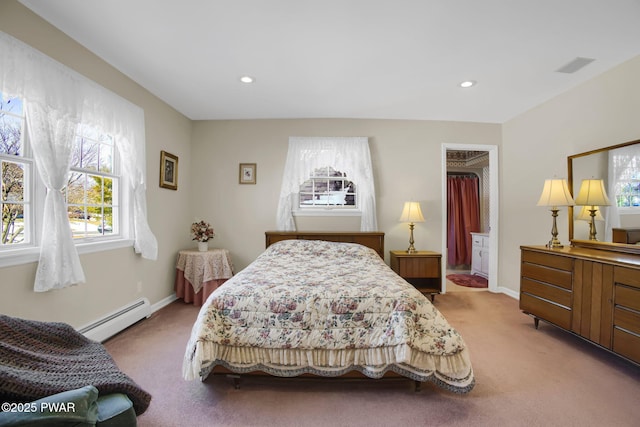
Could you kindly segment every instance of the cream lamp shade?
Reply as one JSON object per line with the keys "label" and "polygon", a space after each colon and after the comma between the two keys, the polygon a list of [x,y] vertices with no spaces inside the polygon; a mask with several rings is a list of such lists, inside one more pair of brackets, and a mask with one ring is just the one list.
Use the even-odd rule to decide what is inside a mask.
{"label": "cream lamp shade", "polygon": [[584,179],[582,181],[578,195],[575,200],[575,205],[586,206],[607,206],[611,204],[604,187],[604,183],[602,179]]}
{"label": "cream lamp shade", "polygon": [[597,235],[595,222],[597,213],[599,211],[598,206],[606,206],[611,204],[604,187],[604,183],[602,179],[584,179],[581,184],[580,189],[575,201],[577,205],[584,206],[584,209],[588,210],[591,218],[590,223],[590,229],[589,240],[597,241],[596,235]]}
{"label": "cream lamp shade", "polygon": [[566,179],[547,179],[545,182],[542,193],[537,204],[539,206],[547,206],[551,207],[564,206],[574,206],[575,203],[570,193]]}
{"label": "cream lamp shade", "polygon": [[551,207],[552,217],[553,218],[551,234],[552,234],[552,238],[547,245],[550,248],[562,248],[563,246],[557,238],[558,232],[556,219],[558,215],[558,206],[574,206],[574,201],[570,193],[566,179],[547,179],[545,181],[542,193],[537,204],[539,206],[547,206]]}
{"label": "cream lamp shade", "polygon": [[[588,206],[583,206],[580,210],[579,214],[576,218],[577,220],[586,221],[591,221],[590,211],[590,207]],[[594,207],[596,211],[595,220],[604,221],[604,217],[601,214],[600,210],[598,206],[592,206]]]}
{"label": "cream lamp shade", "polygon": [[399,222],[409,222],[410,233],[409,246],[406,253],[415,253],[414,240],[413,236],[414,224],[416,222],[424,222],[425,220],[421,211],[420,204],[417,202],[405,202],[402,213],[399,219]]}
{"label": "cream lamp shade", "polygon": [[421,222],[425,222],[421,209],[419,202],[405,202],[402,213],[399,219],[399,222],[406,222],[410,223]]}

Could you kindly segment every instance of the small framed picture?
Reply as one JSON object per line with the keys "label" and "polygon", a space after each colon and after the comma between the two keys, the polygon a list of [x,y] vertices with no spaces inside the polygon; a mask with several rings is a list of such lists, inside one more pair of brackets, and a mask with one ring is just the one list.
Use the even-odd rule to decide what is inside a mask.
{"label": "small framed picture", "polygon": [[256,163],[240,163],[239,168],[239,184],[256,184]]}
{"label": "small framed picture", "polygon": [[178,157],[167,152],[161,150],[160,167],[160,181],[159,183],[160,187],[177,190],[178,184]]}

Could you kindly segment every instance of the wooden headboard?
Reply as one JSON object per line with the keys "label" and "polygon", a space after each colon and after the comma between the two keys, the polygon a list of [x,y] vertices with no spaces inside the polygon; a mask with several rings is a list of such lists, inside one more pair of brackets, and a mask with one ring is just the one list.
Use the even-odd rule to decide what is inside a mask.
{"label": "wooden headboard", "polygon": [[356,243],[366,246],[373,249],[384,259],[384,232],[294,232],[272,231],[265,232],[266,242],[266,248],[272,244],[282,240],[298,239],[307,240],[320,240],[337,242]]}

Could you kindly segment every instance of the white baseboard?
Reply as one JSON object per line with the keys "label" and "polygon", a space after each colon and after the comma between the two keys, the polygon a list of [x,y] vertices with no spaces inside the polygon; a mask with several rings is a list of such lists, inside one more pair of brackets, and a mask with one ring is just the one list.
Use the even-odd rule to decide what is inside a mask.
{"label": "white baseboard", "polygon": [[499,293],[503,293],[517,300],[519,300],[519,292],[508,288],[502,287],[498,287],[498,291]]}
{"label": "white baseboard", "polygon": [[173,293],[173,294],[163,299],[156,303],[151,306],[151,312],[154,313],[159,310],[170,304],[178,299],[175,293]]}

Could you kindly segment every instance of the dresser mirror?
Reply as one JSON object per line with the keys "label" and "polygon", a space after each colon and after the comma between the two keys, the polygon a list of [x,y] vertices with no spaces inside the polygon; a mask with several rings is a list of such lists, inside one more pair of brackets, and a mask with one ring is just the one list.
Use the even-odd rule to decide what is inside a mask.
{"label": "dresser mirror", "polygon": [[[618,178],[613,178],[614,172],[627,169],[630,164],[640,168],[640,139],[620,144],[573,155],[568,157],[568,184],[574,200],[579,193],[583,179],[602,179],[609,199],[613,207],[602,208],[595,218],[596,241],[590,238],[590,219],[589,212],[582,212],[583,206],[568,207],[569,223],[569,238],[573,246],[586,247],[629,253],[640,254],[640,244],[614,243],[611,237],[612,233],[606,230],[606,220],[609,215],[614,228],[640,229],[640,169],[633,172],[620,173]],[[614,153],[625,155],[624,167],[616,167],[610,166]],[[623,179],[625,184],[619,184],[617,192],[612,189],[608,182],[615,179]],[[630,158],[635,160],[630,162]]]}

